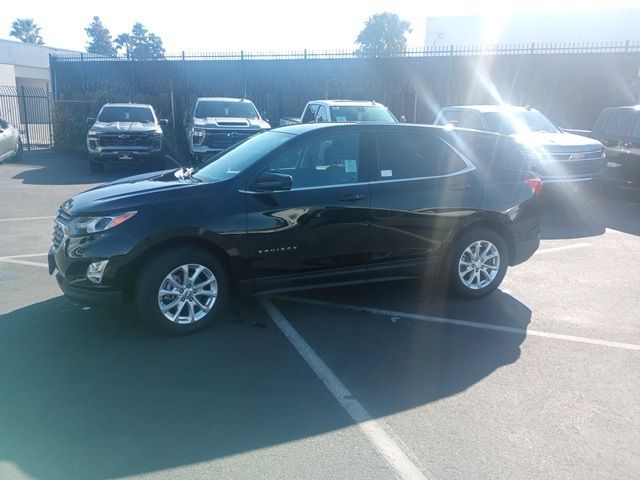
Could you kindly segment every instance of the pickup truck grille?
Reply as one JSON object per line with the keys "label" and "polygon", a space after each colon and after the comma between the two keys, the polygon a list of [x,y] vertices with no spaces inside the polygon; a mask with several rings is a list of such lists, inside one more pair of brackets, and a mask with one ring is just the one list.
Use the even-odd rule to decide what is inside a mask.
{"label": "pickup truck grille", "polygon": [[204,140],[203,145],[209,148],[217,150],[224,150],[255,134],[255,131],[226,131],[224,132],[207,132]]}
{"label": "pickup truck grille", "polygon": [[104,134],[100,135],[99,142],[100,146],[105,147],[134,146],[148,146],[149,135],[136,133],[117,133],[115,134]]}
{"label": "pickup truck grille", "polygon": [[541,165],[536,169],[542,176],[559,177],[565,176],[596,175],[601,174],[603,167],[602,150],[596,150],[585,152],[567,152],[557,153],[559,152],[550,153],[547,159],[547,163]]}
{"label": "pickup truck grille", "polygon": [[57,216],[55,218],[53,233],[52,241],[53,249],[56,250],[59,248],[64,237],[64,227],[68,224],[71,219],[70,215],[66,210],[60,209]]}

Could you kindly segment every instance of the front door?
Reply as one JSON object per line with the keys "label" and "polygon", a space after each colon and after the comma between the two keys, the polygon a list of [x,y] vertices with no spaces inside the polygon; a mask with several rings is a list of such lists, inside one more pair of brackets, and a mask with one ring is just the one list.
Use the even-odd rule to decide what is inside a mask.
{"label": "front door", "polygon": [[350,283],[361,281],[366,277],[366,265],[368,257],[368,217],[370,202],[367,166],[361,145],[360,133],[350,132],[318,135],[297,145],[270,162],[265,171],[290,175],[294,181],[290,191],[259,192],[247,192],[247,218],[250,260],[254,278],[254,285],[257,291],[272,291],[309,285]]}

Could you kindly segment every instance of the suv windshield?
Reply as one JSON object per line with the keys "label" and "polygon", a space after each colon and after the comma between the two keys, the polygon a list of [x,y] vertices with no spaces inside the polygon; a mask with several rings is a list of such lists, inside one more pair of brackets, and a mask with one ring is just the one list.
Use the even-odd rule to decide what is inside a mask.
{"label": "suv windshield", "polygon": [[540,112],[531,110],[531,111],[495,112],[485,112],[483,116],[487,123],[490,131],[507,135],[519,133],[536,132],[546,132],[555,133],[559,132],[558,128]]}
{"label": "suv windshield", "polygon": [[397,123],[396,120],[386,107],[380,106],[330,106],[332,122],[354,122],[358,121],[363,122],[380,122]]}
{"label": "suv windshield", "polygon": [[153,123],[155,122],[153,113],[151,109],[146,107],[112,106],[102,108],[97,121],[109,123],[112,122],[130,122]]}
{"label": "suv windshield", "polygon": [[232,147],[214,158],[214,160],[204,166],[197,171],[197,177],[209,181],[219,181],[229,179],[240,173],[271,151],[286,142],[294,138],[294,135],[285,133],[268,131],[263,133],[258,134]]}
{"label": "suv windshield", "polygon": [[194,115],[197,118],[201,119],[213,117],[230,117],[256,119],[259,118],[258,113],[255,107],[252,103],[247,101],[239,102],[209,101],[204,101],[200,100],[197,104]]}

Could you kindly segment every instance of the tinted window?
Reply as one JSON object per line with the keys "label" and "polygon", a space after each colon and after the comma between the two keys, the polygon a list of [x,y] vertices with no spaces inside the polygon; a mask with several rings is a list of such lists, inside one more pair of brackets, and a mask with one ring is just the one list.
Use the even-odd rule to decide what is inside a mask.
{"label": "tinted window", "polygon": [[252,103],[247,101],[239,102],[211,101],[199,100],[194,113],[195,118],[223,118],[228,117],[258,119],[258,114],[256,108]]}
{"label": "tinted window", "polygon": [[387,109],[388,108],[378,105],[374,106],[330,106],[332,122],[373,122],[396,123],[395,119]]}
{"label": "tinted window", "polygon": [[308,123],[314,121],[315,119],[318,108],[318,104],[310,104],[312,105],[308,105],[301,120],[304,123]]}
{"label": "tinted window", "polygon": [[308,141],[288,151],[273,161],[268,167],[269,171],[290,175],[293,179],[293,188],[298,188],[324,186],[354,183],[359,181],[360,164],[359,153],[359,133],[347,133],[322,136]]}
{"label": "tinted window", "polygon": [[384,133],[377,136],[378,154],[378,170],[377,175],[380,180],[389,180],[428,177],[451,174],[465,169],[467,165],[447,144],[437,137],[421,134]]}
{"label": "tinted window", "polygon": [[100,122],[104,122],[108,123],[113,122],[130,122],[153,123],[155,122],[154,116],[150,108],[142,107],[136,107],[122,106],[114,107],[104,107],[100,113],[97,120]]}
{"label": "tinted window", "polygon": [[635,116],[635,111],[631,109],[619,109],[611,112],[604,129],[604,135],[622,136],[627,132]]}
{"label": "tinted window", "polygon": [[277,132],[265,132],[253,136],[246,140],[227,150],[213,161],[200,168],[196,173],[197,177],[212,181],[216,181],[225,180],[233,177],[247,168],[276,148],[294,137],[293,135]]}
{"label": "tinted window", "polygon": [[438,118],[437,125],[442,125],[451,124],[457,126],[462,120],[464,116],[464,112],[459,110],[450,110],[441,112]]}
{"label": "tinted window", "polygon": [[478,114],[474,112],[467,112],[462,119],[461,123],[459,125],[460,127],[478,130],[484,130],[482,122]]}
{"label": "tinted window", "polygon": [[489,127],[489,131],[506,135],[531,132],[546,132],[555,133],[559,132],[558,128],[540,112],[534,110],[526,111],[511,111],[507,110],[499,112],[484,112],[483,117]]}

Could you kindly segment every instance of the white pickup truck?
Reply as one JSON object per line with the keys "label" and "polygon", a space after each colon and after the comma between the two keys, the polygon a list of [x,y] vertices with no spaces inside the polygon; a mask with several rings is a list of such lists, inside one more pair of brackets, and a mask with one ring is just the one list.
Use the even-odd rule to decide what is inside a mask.
{"label": "white pickup truck", "polygon": [[282,117],[278,125],[283,126],[304,123],[314,123],[368,122],[391,123],[398,123],[398,121],[388,109],[387,107],[374,101],[332,100],[317,100],[308,102],[304,110],[301,118],[287,117]]}

